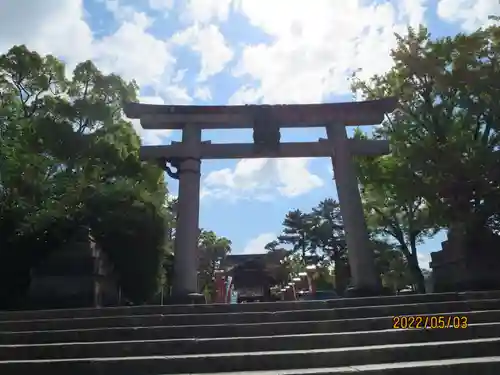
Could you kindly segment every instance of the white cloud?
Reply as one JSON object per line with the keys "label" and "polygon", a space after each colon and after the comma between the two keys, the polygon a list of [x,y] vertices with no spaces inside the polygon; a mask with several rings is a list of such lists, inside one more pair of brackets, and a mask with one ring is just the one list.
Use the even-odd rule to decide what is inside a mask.
{"label": "white cloud", "polygon": [[[119,74],[126,80],[135,79],[140,86],[152,86],[154,89],[168,87],[175,72],[174,67],[176,60],[171,53],[168,41],[158,39],[147,31],[152,22],[144,13],[136,12],[131,6],[123,6],[116,0],[107,0],[102,3],[114,16],[119,23],[119,27],[114,33],[95,40],[86,21],[82,0],[48,0],[43,3],[21,0],[16,2],[9,2],[3,6],[0,16],[0,52],[4,52],[15,44],[24,44],[42,54],[51,53],[64,59],[71,69],[77,63],[91,58],[100,69],[107,73],[111,72]],[[30,27],[16,27],[20,23],[30,25]]]}
{"label": "white cloud", "polygon": [[430,253],[424,253],[420,252],[417,256],[418,262],[421,268],[424,269],[430,269],[429,264],[431,260],[431,258]]}
{"label": "white cloud", "polygon": [[169,78],[174,74],[174,65],[176,61],[169,50],[167,42],[158,39],[146,31],[152,22],[142,13],[135,13],[131,20],[124,21],[115,33],[95,42],[93,49],[93,59],[102,71],[119,73],[126,80],[135,79],[138,84],[142,86],[150,85],[157,88],[168,82]]}
{"label": "white cloud", "polygon": [[192,103],[192,99],[188,93],[186,88],[177,84],[173,84],[159,89],[159,91],[165,99],[165,103],[176,105],[184,105]]}
{"label": "white cloud", "polygon": [[209,87],[205,86],[198,86],[195,91],[194,96],[196,98],[203,101],[208,101],[212,99],[211,91]]}
{"label": "white cloud", "polygon": [[181,19],[188,23],[192,22],[193,23],[206,23],[213,20],[220,21],[226,21],[229,15],[230,7],[232,0],[183,0],[186,1],[185,8],[181,14]]}
{"label": "white cloud", "polygon": [[[171,130],[145,130],[141,127],[139,119],[130,119],[131,122],[134,128],[137,133],[141,138],[144,145],[154,145],[165,144],[164,139],[170,135]],[[141,103],[150,104],[165,104],[164,100],[160,97],[151,97],[143,96],[138,98]]]}
{"label": "white cloud", "polygon": [[497,0],[440,0],[437,7],[437,13],[440,18],[450,23],[458,23],[466,31],[472,31],[482,26],[486,26],[489,24],[493,24],[493,21],[487,19],[489,15],[500,15],[500,2]]}
{"label": "white cloud", "polygon": [[115,19],[119,21],[132,20],[136,13],[135,8],[129,5],[124,5],[120,3],[120,0],[96,0],[103,3],[105,7],[105,9],[111,13]]}
{"label": "white cloud", "polygon": [[398,0],[396,4],[399,15],[399,20],[403,23],[407,23],[412,26],[415,26],[424,23],[424,17],[427,9],[426,4],[427,0]]}
{"label": "white cloud", "polygon": [[266,253],[265,246],[266,245],[277,238],[277,235],[273,233],[263,233],[248,242],[244,248],[242,254],[255,254]]}
{"label": "white cloud", "polygon": [[334,93],[340,94],[349,92],[348,78],[354,69],[363,68],[363,77],[386,71],[392,64],[390,50],[395,44],[394,32],[405,33],[407,25],[416,26],[423,21],[426,0],[406,0],[398,2],[396,6],[388,2],[367,5],[363,0],[318,0],[307,2],[300,0],[276,0],[271,2],[263,0],[239,0],[236,9],[248,18],[251,24],[268,34],[274,41],[270,44],[247,45],[234,71],[235,76],[246,76],[259,83],[254,87],[241,87],[230,101],[231,103],[264,101],[271,104],[275,103],[320,102],[328,95]]}
{"label": "white cloud", "polygon": [[310,160],[306,158],[298,158],[294,159],[245,159],[238,162],[234,169],[227,168],[209,173],[203,182],[203,197],[209,197],[234,200],[245,199],[272,200],[278,194],[287,197],[294,197],[299,196],[323,185],[322,179],[318,176],[310,173],[307,168]]}
{"label": "white cloud", "polygon": [[259,88],[253,87],[249,85],[243,85],[228,99],[228,105],[252,104],[258,100],[257,98],[261,98],[261,92]]}
{"label": "white cloud", "polygon": [[149,0],[149,7],[153,10],[166,13],[172,9],[174,5],[174,0]]}
{"label": "white cloud", "polygon": [[182,82],[184,78],[186,73],[187,73],[188,69],[179,69],[176,73],[172,79],[173,84],[174,83],[177,83]]}
{"label": "white cloud", "polygon": [[172,37],[172,42],[181,45],[187,46],[200,55],[201,61],[201,68],[198,80],[203,81],[216,74],[222,71],[225,67],[233,58],[233,52],[229,47],[226,42],[218,27],[214,25],[202,26],[196,24],[176,34]]}
{"label": "white cloud", "polygon": [[57,56],[64,56],[65,60],[71,65],[88,58],[91,53],[92,33],[84,18],[82,0],[48,0],[44,1],[18,0],[16,1],[2,1],[0,8],[0,53],[5,52],[15,44],[25,44],[31,49],[43,54],[53,54]]}

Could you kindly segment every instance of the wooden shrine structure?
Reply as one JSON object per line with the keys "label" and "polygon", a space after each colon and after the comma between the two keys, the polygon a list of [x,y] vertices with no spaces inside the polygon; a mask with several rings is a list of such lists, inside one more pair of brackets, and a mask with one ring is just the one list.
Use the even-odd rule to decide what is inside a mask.
{"label": "wooden shrine structure", "polygon": [[[382,122],[385,114],[393,111],[398,103],[394,97],[371,101],[339,103],[287,105],[196,106],[156,105],[129,103],[125,107],[125,114],[131,119],[140,119],[143,129],[182,129],[182,141],[160,146],[141,146],[141,159],[158,161],[171,178],[179,179],[178,208],[175,247],[173,298],[180,302],[189,300],[189,295],[197,292],[197,272],[200,195],[201,159],[279,158],[300,157],[331,157],[339,201],[345,228],[349,262],[352,279],[351,295],[375,295],[381,292],[380,280],[375,268],[374,257],[369,241],[355,168],[352,161],[352,155],[381,155],[389,153],[389,143],[383,140],[357,140],[347,138],[346,126],[376,125]],[[201,140],[202,129],[233,129],[238,128],[253,128],[254,143],[217,144]],[[312,142],[280,143],[280,128],[303,128],[307,127],[326,127],[327,138]]]}

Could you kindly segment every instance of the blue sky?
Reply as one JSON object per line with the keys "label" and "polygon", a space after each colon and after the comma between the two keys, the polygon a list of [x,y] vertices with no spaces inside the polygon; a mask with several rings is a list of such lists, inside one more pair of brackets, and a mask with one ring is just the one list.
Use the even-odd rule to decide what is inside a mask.
{"label": "blue sky", "polygon": [[[41,53],[52,53],[64,59],[70,69],[78,62],[91,58],[104,72],[115,72],[127,79],[135,79],[140,86],[141,102],[176,104],[307,103],[349,101],[353,98],[349,91],[348,76],[358,68],[364,78],[385,71],[392,65],[389,53],[395,42],[394,33],[404,33],[408,25],[425,24],[436,37],[473,29],[486,24],[488,14],[500,14],[498,0],[270,0],[49,0],[37,3],[30,0],[2,0],[0,4],[0,53],[15,44],[25,44]],[[279,234],[283,217],[291,209],[309,210],[325,197],[336,197],[329,159],[299,159],[277,160],[252,159],[237,161],[205,161],[202,165],[202,181],[201,226],[232,239],[234,253],[262,251],[265,244]],[[216,142],[251,142],[251,130],[205,131],[202,138]],[[177,132],[144,131],[134,122],[145,144],[166,144],[181,137]],[[282,131],[283,141],[312,141],[325,136],[323,129],[295,130]],[[427,266],[429,252],[438,249],[444,236],[437,236],[420,247],[422,265]],[[176,182],[169,181],[170,190],[176,195]],[[18,28],[18,24],[29,24],[30,28]]]}

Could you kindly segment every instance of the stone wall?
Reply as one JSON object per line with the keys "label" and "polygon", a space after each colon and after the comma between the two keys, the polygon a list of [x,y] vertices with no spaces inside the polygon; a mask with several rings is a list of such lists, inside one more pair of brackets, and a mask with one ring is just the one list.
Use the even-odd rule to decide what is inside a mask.
{"label": "stone wall", "polygon": [[456,230],[450,230],[447,240],[442,243],[442,250],[431,253],[431,263],[433,284],[433,292],[500,289],[500,239],[492,234],[488,232],[476,234],[474,240],[466,240],[465,234]]}
{"label": "stone wall", "polygon": [[92,237],[88,228],[84,228],[72,238],[64,248],[54,250],[44,262],[32,272],[32,278],[26,307],[39,309],[58,308],[94,307],[117,305],[118,301],[117,287],[113,277],[113,269],[106,255],[100,249]]}

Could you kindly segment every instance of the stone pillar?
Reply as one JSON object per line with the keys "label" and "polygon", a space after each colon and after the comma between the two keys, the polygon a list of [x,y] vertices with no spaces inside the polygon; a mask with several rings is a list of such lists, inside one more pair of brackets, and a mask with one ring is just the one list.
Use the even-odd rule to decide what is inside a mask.
{"label": "stone pillar", "polygon": [[179,174],[178,209],[175,242],[174,275],[172,293],[173,300],[177,303],[186,303],[191,302],[192,298],[188,295],[198,292],[198,278],[197,274],[198,262],[199,213],[200,199],[200,169],[199,146],[201,142],[201,128],[194,125],[187,124],[183,129],[182,138],[182,143],[185,148],[193,151],[191,153],[192,157],[181,160],[178,170]]}
{"label": "stone pillar", "polygon": [[347,291],[346,295],[357,296],[377,295],[381,293],[381,287],[380,278],[376,271],[374,254],[371,248],[360,194],[356,172],[347,140],[347,135],[345,126],[334,124],[327,126],[328,138],[333,147],[333,153],[332,162],[339,201],[345,230],[346,242],[348,253],[348,257],[352,280],[352,285]]}

